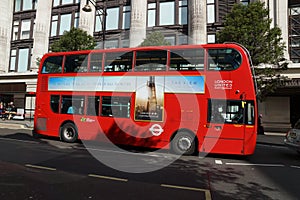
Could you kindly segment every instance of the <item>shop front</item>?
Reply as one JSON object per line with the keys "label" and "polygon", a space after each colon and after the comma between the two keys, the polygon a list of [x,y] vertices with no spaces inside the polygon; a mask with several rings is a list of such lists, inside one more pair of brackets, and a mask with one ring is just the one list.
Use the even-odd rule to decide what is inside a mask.
{"label": "shop front", "polygon": [[22,120],[26,118],[29,119],[33,119],[34,113],[35,101],[36,81],[36,77],[37,77],[34,73],[33,75],[19,76],[10,76],[8,75],[4,76],[0,76],[0,100],[3,104],[3,105],[7,106],[12,103],[13,103],[16,108],[17,112],[17,115],[12,119],[17,119]]}

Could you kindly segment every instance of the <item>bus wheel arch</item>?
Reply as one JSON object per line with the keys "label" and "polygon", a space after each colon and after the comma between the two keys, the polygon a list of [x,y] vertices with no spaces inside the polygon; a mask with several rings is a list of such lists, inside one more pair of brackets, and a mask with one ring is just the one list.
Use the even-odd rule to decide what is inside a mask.
{"label": "bus wheel arch", "polygon": [[73,121],[65,121],[60,127],[60,131],[59,135],[61,140],[70,143],[72,143],[78,140],[78,131],[77,127]]}
{"label": "bus wheel arch", "polygon": [[188,129],[179,129],[174,133],[170,139],[171,150],[176,154],[183,155],[193,155],[197,153],[198,151],[198,139],[194,132]]}

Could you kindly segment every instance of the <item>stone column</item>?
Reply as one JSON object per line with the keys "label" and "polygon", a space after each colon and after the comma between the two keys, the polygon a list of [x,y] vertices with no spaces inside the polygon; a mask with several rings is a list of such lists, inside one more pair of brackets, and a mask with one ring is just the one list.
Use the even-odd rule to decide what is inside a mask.
{"label": "stone column", "polygon": [[0,65],[0,73],[4,73],[8,72],[9,67],[10,51],[11,34],[12,28],[13,7],[13,2],[15,1],[9,0],[2,0],[0,6],[0,56],[1,60]]}
{"label": "stone column", "polygon": [[130,34],[130,47],[135,47],[140,45],[146,37],[147,15],[147,0],[132,0],[131,3],[131,15]]}
{"label": "stone column", "polygon": [[288,17],[289,13],[288,8],[288,0],[279,0],[281,1],[273,0],[260,0],[265,3],[265,6],[268,10],[269,8],[269,17],[272,19],[271,28],[277,26],[281,29],[282,33],[283,42],[285,43],[287,48],[285,49],[284,53],[284,57],[288,60],[289,60],[288,45],[289,44],[288,37],[288,28],[289,30],[288,23]]}
{"label": "stone column", "polygon": [[[80,9],[79,28],[85,31],[90,35],[93,36],[95,23],[95,6],[92,5],[93,4],[89,2],[90,7],[91,5],[92,10],[92,12],[86,12],[81,9],[86,5],[86,1],[85,0],[81,0],[83,1],[80,1]],[[99,20],[101,19],[96,19]]]}
{"label": "stone column", "polygon": [[289,14],[288,7],[288,0],[282,0],[278,1],[275,2],[278,2],[277,9],[277,26],[281,29],[282,33],[283,42],[285,43],[287,48],[285,49],[284,53],[284,57],[288,60],[290,59],[288,51],[288,47],[289,43],[288,38],[289,38],[288,33],[289,26],[288,17],[288,12]]}
{"label": "stone column", "polygon": [[34,39],[32,52],[31,65],[30,70],[34,71],[38,71],[38,67],[36,63],[37,58],[42,58],[44,54],[48,52],[49,46],[49,35],[51,23],[51,19],[52,1],[38,1],[37,5],[36,12],[35,24],[33,32],[33,37]]}
{"label": "stone column", "polygon": [[203,44],[207,43],[207,19],[206,14],[207,16],[206,9],[206,1],[200,0],[190,0],[188,1],[189,19],[189,44]]}

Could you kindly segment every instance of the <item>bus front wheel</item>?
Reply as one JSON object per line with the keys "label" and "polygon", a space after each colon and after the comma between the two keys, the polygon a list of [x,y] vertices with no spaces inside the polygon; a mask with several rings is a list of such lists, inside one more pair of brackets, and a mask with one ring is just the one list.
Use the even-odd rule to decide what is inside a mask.
{"label": "bus front wheel", "polygon": [[61,128],[61,131],[60,136],[61,134],[61,139],[66,142],[71,143],[75,142],[78,139],[78,135],[76,126],[72,123],[68,123],[64,124]]}
{"label": "bus front wheel", "polygon": [[195,135],[186,131],[179,131],[172,140],[171,142],[171,146],[172,150],[175,154],[182,155],[191,155],[195,153],[196,148]]}

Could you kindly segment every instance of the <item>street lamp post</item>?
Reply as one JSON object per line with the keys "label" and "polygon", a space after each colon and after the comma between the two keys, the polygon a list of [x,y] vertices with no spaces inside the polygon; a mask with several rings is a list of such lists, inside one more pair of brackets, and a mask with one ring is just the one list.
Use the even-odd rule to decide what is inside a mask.
{"label": "street lamp post", "polygon": [[90,5],[88,4],[90,3],[94,6],[97,13],[98,16],[99,14],[99,18],[102,30],[102,47],[104,50],[105,46],[105,38],[106,20],[107,13],[106,9],[107,4],[107,0],[102,0],[103,4],[104,5],[98,6],[96,0],[95,1],[91,0],[86,0],[86,5],[81,9],[85,12],[92,12],[92,9]]}

